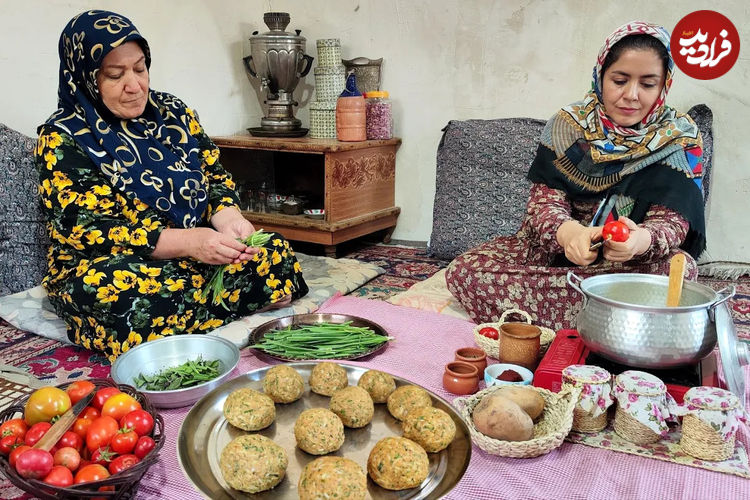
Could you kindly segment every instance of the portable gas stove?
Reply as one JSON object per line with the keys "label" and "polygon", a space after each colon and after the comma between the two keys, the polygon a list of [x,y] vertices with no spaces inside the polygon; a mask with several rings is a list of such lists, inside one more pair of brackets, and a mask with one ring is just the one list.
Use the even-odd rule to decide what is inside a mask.
{"label": "portable gas stove", "polygon": [[666,384],[667,390],[678,403],[682,403],[684,395],[690,387],[699,386],[720,387],[717,368],[716,353],[713,352],[698,363],[677,368],[663,369],[650,369],[634,368],[614,362],[590,352],[575,329],[566,329],[558,332],[536,370],[534,376],[533,385],[556,392],[560,390],[562,385],[562,370],[571,364],[583,364],[596,365],[609,371],[613,376],[627,370],[634,369],[650,373],[658,377]]}

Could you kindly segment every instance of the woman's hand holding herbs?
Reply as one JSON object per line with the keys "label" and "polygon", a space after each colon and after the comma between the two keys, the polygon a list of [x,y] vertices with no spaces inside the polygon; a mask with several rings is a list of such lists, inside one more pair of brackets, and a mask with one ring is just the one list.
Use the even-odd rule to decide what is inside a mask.
{"label": "woman's hand holding herbs", "polygon": [[[254,227],[241,213],[236,207],[228,207],[218,212],[211,218],[210,222],[215,229],[221,233],[226,234],[237,240],[244,240],[256,231]],[[244,261],[249,260],[253,255],[257,253],[257,247],[247,246],[243,252],[236,258],[231,263],[235,264]]]}

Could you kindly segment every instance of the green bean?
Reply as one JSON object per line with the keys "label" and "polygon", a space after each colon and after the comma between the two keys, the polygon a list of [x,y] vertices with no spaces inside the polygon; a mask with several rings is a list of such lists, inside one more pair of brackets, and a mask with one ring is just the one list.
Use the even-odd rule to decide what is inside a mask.
{"label": "green bean", "polygon": [[[216,270],[206,286],[202,294],[201,299],[205,299],[210,292],[212,295],[212,301],[216,304],[221,305],[224,309],[229,310],[223,299],[222,295],[225,290],[223,282],[224,275],[227,265],[220,265]],[[244,239],[237,239],[246,245],[252,247],[261,247],[265,245],[271,237],[272,233],[266,233],[263,229],[259,229],[243,240]]]}
{"label": "green bean", "polygon": [[392,339],[392,337],[376,334],[371,328],[351,326],[352,321],[341,323],[322,323],[311,325],[291,325],[284,329],[269,331],[255,344],[248,347],[262,350],[270,354],[289,358],[308,359],[330,359],[346,357],[364,353]]}

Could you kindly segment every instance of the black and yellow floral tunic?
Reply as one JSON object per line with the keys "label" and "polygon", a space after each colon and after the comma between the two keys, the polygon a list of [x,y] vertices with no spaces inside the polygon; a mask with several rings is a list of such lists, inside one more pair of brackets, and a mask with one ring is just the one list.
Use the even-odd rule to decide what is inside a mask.
{"label": "black and yellow floral tunic", "polygon": [[[227,266],[224,279],[224,301],[229,310],[212,303],[210,295],[204,296],[205,287],[217,267],[188,259],[152,260],[149,256],[154,249],[161,230],[174,225],[156,211],[137,199],[132,199],[113,189],[107,180],[70,136],[49,126],[43,126],[35,153],[40,179],[40,192],[49,222],[48,228],[52,241],[48,257],[48,273],[43,282],[54,308],[67,325],[70,340],[88,349],[103,351],[112,361],[121,353],[142,342],[176,334],[203,333],[221,326],[227,321],[250,313],[290,295],[295,298],[308,292],[300,267],[288,242],[275,234],[252,260]],[[215,212],[238,204],[233,181],[217,160],[218,150],[195,121],[193,126],[204,160],[204,171],[209,180],[209,203],[200,225],[205,225]]]}

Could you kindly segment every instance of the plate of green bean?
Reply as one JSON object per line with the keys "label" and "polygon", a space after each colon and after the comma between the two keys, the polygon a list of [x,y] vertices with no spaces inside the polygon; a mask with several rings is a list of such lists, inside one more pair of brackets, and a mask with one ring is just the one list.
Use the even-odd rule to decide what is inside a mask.
{"label": "plate of green bean", "polygon": [[277,359],[289,361],[335,359],[344,360],[356,359],[376,353],[385,348],[392,339],[384,328],[369,320],[353,315],[325,313],[293,315],[274,319],[255,328],[250,335],[248,347],[262,352]]}

